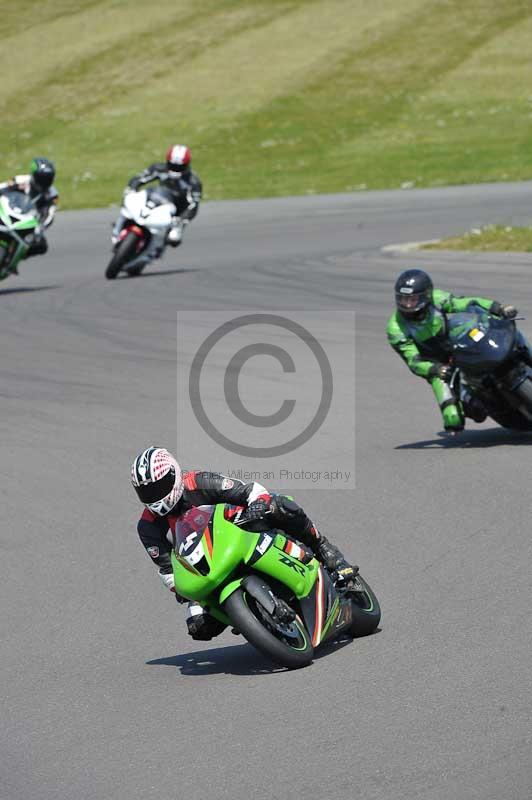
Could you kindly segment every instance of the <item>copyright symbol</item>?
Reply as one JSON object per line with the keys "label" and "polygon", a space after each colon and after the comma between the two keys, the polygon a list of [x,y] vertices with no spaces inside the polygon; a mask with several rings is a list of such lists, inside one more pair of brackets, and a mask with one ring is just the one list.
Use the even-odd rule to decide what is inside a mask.
{"label": "copyright symbol", "polygon": [[[189,373],[189,396],[192,410],[200,426],[211,439],[229,451],[242,456],[258,458],[270,458],[287,454],[302,446],[316,433],[325,421],[331,406],[333,391],[332,369],[324,349],[314,336],[303,326],[285,317],[273,314],[257,313],[241,316],[225,322],[208,335],[195,353]],[[229,438],[217,428],[207,414],[201,396],[200,379],[207,358],[215,346],[226,336],[240,329],[255,325],[270,326],[288,332],[303,342],[310,351],[319,369],[322,385],[315,387],[316,394],[321,392],[317,409],[309,423],[296,435],[285,442],[265,447],[250,446]],[[286,422],[293,413],[297,403],[294,398],[283,400],[275,412],[263,415],[253,413],[246,408],[240,397],[238,383],[242,369],[251,358],[264,355],[272,357],[278,361],[284,373],[296,373],[296,367],[290,354],[280,346],[265,342],[257,342],[240,348],[230,359],[226,367],[223,380],[225,400],[230,411],[241,422],[256,428],[272,428]]]}

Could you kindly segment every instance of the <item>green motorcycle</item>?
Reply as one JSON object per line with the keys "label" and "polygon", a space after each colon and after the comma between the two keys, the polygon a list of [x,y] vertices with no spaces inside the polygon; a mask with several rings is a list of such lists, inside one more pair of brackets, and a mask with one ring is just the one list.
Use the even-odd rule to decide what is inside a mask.
{"label": "green motorcycle", "polygon": [[314,558],[311,551],[278,530],[270,529],[253,532],[245,529],[245,511],[229,505],[219,504],[192,508],[177,521],[173,537],[172,560],[176,592],[184,597],[197,602],[215,618],[239,632],[259,651],[277,664],[291,668],[304,667],[312,662],[315,648],[344,634],[354,637],[368,635],[376,630],[381,616],[378,600],[369,586],[360,575],[344,587]]}
{"label": "green motorcycle", "polygon": [[0,280],[5,279],[9,275],[17,272],[18,263],[25,257],[30,246],[25,237],[29,234],[33,234],[35,230],[41,224],[35,214],[34,201],[22,192],[15,190],[0,193]]}

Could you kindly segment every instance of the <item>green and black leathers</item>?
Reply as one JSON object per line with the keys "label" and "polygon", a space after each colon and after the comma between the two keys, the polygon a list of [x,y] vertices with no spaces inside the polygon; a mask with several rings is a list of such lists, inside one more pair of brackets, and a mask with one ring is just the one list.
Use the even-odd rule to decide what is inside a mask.
{"label": "green and black leathers", "polygon": [[464,426],[464,415],[461,403],[455,396],[447,383],[436,375],[438,367],[448,360],[442,345],[446,338],[445,323],[445,313],[457,313],[466,311],[472,303],[497,315],[501,307],[499,303],[490,299],[478,297],[454,297],[451,293],[436,289],[433,293],[433,304],[424,318],[419,320],[409,319],[396,310],[389,320],[387,327],[387,337],[392,347],[401,357],[414,374],[427,380],[431,385],[442,414],[444,427],[448,431],[462,430]]}

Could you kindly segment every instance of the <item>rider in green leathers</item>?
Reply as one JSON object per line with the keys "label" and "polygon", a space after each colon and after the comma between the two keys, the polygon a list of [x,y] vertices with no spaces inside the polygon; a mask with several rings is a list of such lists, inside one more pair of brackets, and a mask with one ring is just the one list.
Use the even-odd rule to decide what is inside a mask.
{"label": "rider in green leathers", "polygon": [[477,305],[495,315],[511,319],[517,315],[517,309],[510,305],[504,306],[494,300],[478,297],[455,297],[451,293],[433,288],[432,280],[423,270],[411,269],[400,274],[395,286],[396,310],[388,321],[387,330],[388,341],[414,374],[425,379],[430,383],[441,411],[445,430],[453,434],[463,430],[465,415],[478,422],[483,422],[487,415],[479,399],[473,396],[466,403],[457,398],[449,385],[452,369],[448,362],[448,357],[441,345],[445,338],[445,313],[465,312],[471,304]]}

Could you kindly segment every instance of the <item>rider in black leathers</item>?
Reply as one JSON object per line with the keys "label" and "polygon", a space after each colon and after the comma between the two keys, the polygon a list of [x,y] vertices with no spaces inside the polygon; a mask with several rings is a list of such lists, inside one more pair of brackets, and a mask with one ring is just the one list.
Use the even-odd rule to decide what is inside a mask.
{"label": "rider in black leathers", "polygon": [[[5,182],[0,183],[0,192],[12,191],[14,190],[22,192],[34,201],[35,212],[40,223],[26,239],[29,248],[25,257],[47,253],[48,245],[43,231],[52,224],[57,209],[58,197],[58,192],[53,182],[55,178],[55,166],[49,159],[42,157],[35,157],[31,162],[29,174],[17,175]],[[14,269],[14,273],[18,274],[18,270]]]}
{"label": "rider in black leathers", "polygon": [[[248,523],[259,524],[267,513],[269,522],[306,545],[324,566],[346,581],[350,581],[359,569],[348,564],[340,550],[321,534],[299,505],[284,495],[273,495],[257,482],[245,484],[241,481],[213,472],[189,470],[182,473],[173,456],[163,448],[150,447],[138,455],[132,466],[132,483],[141,501],[146,507],[138,523],[138,533],[144,547],[159,571],[159,576],[167,588],[175,593],[173,572],[170,555],[173,546],[168,537],[175,528],[177,520],[192,507],[222,503],[227,503],[243,510]],[[187,624],[189,634],[196,640],[208,640],[222,632],[225,626],[205,611],[198,603],[190,602],[188,607]],[[185,601],[176,594],[178,602]]]}
{"label": "rider in black leathers", "polygon": [[[181,243],[183,226],[192,221],[197,215],[202,195],[202,184],[197,174],[192,171],[190,149],[183,145],[174,145],[167,150],[166,162],[154,163],[133,177],[128,184],[129,189],[135,191],[156,179],[170,194],[173,202],[176,207],[176,215],[167,236],[167,243],[176,248]],[[124,217],[120,215],[113,229],[113,244],[117,242],[121,230],[125,221]]]}

